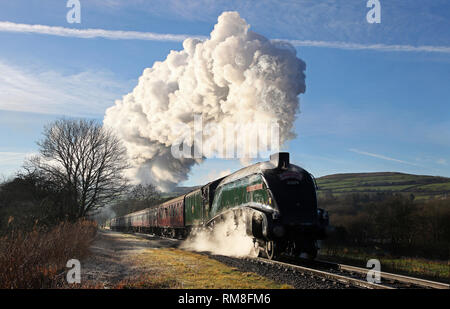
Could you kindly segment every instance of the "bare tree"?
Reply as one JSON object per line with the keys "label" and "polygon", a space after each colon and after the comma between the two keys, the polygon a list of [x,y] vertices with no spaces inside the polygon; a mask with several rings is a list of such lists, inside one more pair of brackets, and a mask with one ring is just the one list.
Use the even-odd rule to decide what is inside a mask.
{"label": "bare tree", "polygon": [[123,199],[119,200],[111,205],[111,208],[104,209],[110,218],[111,216],[113,211],[114,216],[120,216],[148,208],[161,203],[165,200],[161,195],[154,185],[150,184],[145,185],[139,184],[140,185],[133,186],[127,195]]}
{"label": "bare tree", "polygon": [[73,219],[94,214],[102,207],[127,191],[127,180],[123,173],[128,167],[126,152],[119,139],[109,130],[92,120],[72,120],[62,119],[54,122],[44,128],[44,138],[38,143],[40,154],[29,161],[29,166],[44,172],[53,182],[70,189],[74,196],[76,210]]}
{"label": "bare tree", "polygon": [[133,187],[129,195],[130,198],[134,200],[142,201],[148,207],[152,206],[155,202],[160,200],[160,198],[161,198],[159,193],[154,185],[150,184],[144,185],[140,184]]}

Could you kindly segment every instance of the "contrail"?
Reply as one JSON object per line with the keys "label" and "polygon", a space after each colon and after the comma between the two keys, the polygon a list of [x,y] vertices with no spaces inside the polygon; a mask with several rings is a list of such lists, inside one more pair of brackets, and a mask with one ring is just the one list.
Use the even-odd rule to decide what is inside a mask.
{"label": "contrail", "polygon": [[419,165],[405,161],[389,157],[379,154],[371,153],[354,149],[353,148],[348,150],[356,153],[373,157],[384,160],[392,161],[405,164],[416,166],[420,166]]}
{"label": "contrail", "polygon": [[450,53],[450,47],[442,46],[436,46],[424,45],[420,46],[404,45],[397,45],[375,44],[361,44],[357,43],[337,42],[318,41],[304,40],[286,40],[296,47],[297,46],[320,47],[341,49],[352,50],[369,50],[388,51],[411,52],[431,52]]}
{"label": "contrail", "polygon": [[[37,25],[23,24],[4,21],[0,21],[0,31],[5,32],[30,33],[44,34],[64,37],[87,38],[100,38],[122,40],[126,39],[133,40],[166,41],[164,42],[183,42],[187,37],[203,40],[207,38],[206,36],[181,34],[165,34],[149,32],[128,31],[97,29],[78,29],[55,26]],[[420,45],[421,46],[405,45],[369,44],[351,43],[347,42],[331,41],[297,40],[291,40],[275,39],[272,41],[283,41],[288,42],[295,46],[316,47],[350,50],[367,50],[386,51],[409,52],[427,52],[450,53],[450,47],[444,46]]]}
{"label": "contrail", "polygon": [[122,39],[160,41],[166,41],[181,42],[190,37],[191,38],[205,39],[207,37],[201,36],[178,34],[163,34],[148,32],[126,31],[98,29],[78,29],[55,26],[37,25],[21,24],[9,22],[0,22],[0,31],[7,32],[32,33],[43,34],[66,37],[85,38],[91,39],[90,38]]}

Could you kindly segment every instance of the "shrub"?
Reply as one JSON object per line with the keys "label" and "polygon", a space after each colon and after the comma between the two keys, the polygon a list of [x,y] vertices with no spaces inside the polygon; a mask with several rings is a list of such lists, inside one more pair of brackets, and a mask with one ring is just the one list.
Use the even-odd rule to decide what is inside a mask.
{"label": "shrub", "polygon": [[61,281],[61,275],[64,275],[64,271],[68,260],[73,258],[80,259],[87,254],[89,246],[95,235],[97,230],[97,226],[94,222],[85,220],[73,223],[67,222],[63,222],[48,230],[36,227],[30,232],[25,232],[16,230],[0,238],[0,268],[2,271],[0,274],[0,288],[55,288]]}

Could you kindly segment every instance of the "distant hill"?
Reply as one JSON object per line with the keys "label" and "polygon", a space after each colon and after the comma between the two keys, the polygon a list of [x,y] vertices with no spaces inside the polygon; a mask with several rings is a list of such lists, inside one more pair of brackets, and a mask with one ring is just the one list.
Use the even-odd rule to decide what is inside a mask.
{"label": "distant hill", "polygon": [[[316,179],[319,187],[319,195],[328,191],[335,195],[339,195],[351,193],[366,193],[389,192],[398,193],[396,192],[410,193],[414,194],[416,200],[442,197],[446,196],[450,196],[450,178],[434,176],[429,176],[417,175],[393,172],[374,172],[370,173],[354,173],[334,174],[321,177]],[[201,186],[193,186],[191,187],[177,187],[171,192],[162,194],[163,198],[175,197],[190,192]]]}
{"label": "distant hill", "polygon": [[182,187],[178,187],[174,188],[171,192],[165,192],[161,194],[162,198],[166,198],[179,196],[185,194],[194,190],[200,187],[201,186],[194,186],[190,187],[186,186],[180,186]]}
{"label": "distant hill", "polygon": [[446,196],[450,196],[450,178],[434,176],[426,176],[392,172],[375,172],[373,173],[356,173],[336,174],[324,176],[317,179],[317,183],[319,187],[319,194],[327,192],[327,191],[337,195],[352,193],[401,192],[414,194],[416,199],[422,199],[437,198]]}

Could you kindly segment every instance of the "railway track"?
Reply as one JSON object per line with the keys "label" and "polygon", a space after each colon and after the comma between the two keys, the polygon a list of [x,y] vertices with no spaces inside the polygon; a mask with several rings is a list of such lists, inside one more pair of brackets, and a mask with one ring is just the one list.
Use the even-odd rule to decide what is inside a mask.
{"label": "railway track", "polygon": [[276,261],[258,257],[259,258],[245,258],[256,263],[270,265],[286,271],[287,270],[297,272],[302,275],[306,274],[344,283],[348,285],[364,288],[375,289],[404,289],[409,288],[450,289],[449,284],[400,275],[384,272],[380,272],[381,279],[381,283],[371,283],[366,280],[367,273],[369,269],[317,260],[313,261],[299,260],[290,258],[283,261]]}
{"label": "railway track", "polygon": [[352,286],[356,287],[372,289],[393,289],[393,287],[377,284],[369,282],[353,277],[340,274],[333,272],[309,267],[278,261],[261,258],[246,258],[247,260],[255,262],[259,264],[265,265],[269,265],[280,269],[286,271],[292,271],[297,274],[302,275],[309,275],[315,277],[319,277],[327,280],[336,281],[348,285],[348,287]]}
{"label": "railway track", "polygon": [[[266,258],[258,257],[246,257],[241,259],[257,264],[270,266],[285,271],[291,271],[299,275],[307,275],[345,284],[349,286],[372,289],[417,289],[421,288],[434,289],[450,289],[449,284],[385,272],[380,272],[381,279],[381,283],[371,283],[366,280],[367,273],[369,269],[342,264],[319,260],[309,260],[293,258],[288,256],[284,256],[279,260],[270,260]],[[161,236],[151,235],[140,233],[132,233],[138,236],[145,237],[156,237],[173,241],[180,241],[174,239]],[[203,254],[212,255],[209,253],[203,252]]]}
{"label": "railway track", "polygon": [[[411,285],[416,287],[438,289],[448,289],[450,288],[449,284],[412,277],[406,276],[385,272],[380,272],[381,279],[392,283],[397,282],[407,285]],[[347,265],[342,264],[338,264],[341,270],[351,273],[355,273],[366,276],[368,269]]]}

